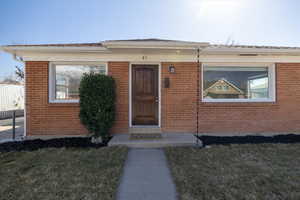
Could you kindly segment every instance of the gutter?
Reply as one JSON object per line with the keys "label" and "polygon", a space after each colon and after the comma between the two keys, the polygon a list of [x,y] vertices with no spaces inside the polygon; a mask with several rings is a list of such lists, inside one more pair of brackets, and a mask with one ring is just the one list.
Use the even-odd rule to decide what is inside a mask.
{"label": "gutter", "polygon": [[156,50],[154,49],[161,50],[163,49],[168,50],[194,50],[199,48],[203,50],[201,55],[205,54],[228,55],[234,54],[246,56],[252,56],[261,54],[268,55],[281,55],[300,56],[300,48],[268,48],[260,47],[262,48],[238,47],[220,47],[212,46],[208,43],[200,43],[186,42],[183,43],[173,42],[112,42],[103,42],[103,46],[79,46],[75,47],[65,46],[38,46],[14,45],[0,46],[0,50],[2,50],[8,53],[17,55],[17,54],[21,55],[27,52],[54,53],[93,53],[113,53],[113,51],[117,49],[125,51],[128,49],[145,50],[149,49]]}
{"label": "gutter", "polygon": [[248,53],[253,54],[296,54],[300,55],[300,49],[279,49],[261,48],[245,48],[223,47],[221,48],[207,47],[204,52],[209,53],[217,53],[240,54]]}
{"label": "gutter", "polygon": [[24,51],[22,52],[29,51],[34,52],[38,51],[43,52],[110,52],[107,48],[103,47],[67,47],[59,46],[61,47],[55,46],[1,46],[0,48],[4,51],[12,54],[18,51]]}

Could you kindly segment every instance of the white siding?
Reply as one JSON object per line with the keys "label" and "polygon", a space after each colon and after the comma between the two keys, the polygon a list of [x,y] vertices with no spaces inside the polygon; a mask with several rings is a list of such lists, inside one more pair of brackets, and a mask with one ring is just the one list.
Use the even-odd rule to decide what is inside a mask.
{"label": "white siding", "polygon": [[1,84],[0,85],[0,111],[16,110],[16,109],[20,110],[24,109],[24,86],[20,85]]}

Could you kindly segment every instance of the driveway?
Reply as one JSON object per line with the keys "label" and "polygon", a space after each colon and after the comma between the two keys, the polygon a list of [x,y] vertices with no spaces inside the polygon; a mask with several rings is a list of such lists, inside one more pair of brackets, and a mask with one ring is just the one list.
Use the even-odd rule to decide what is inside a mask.
{"label": "driveway", "polygon": [[[12,119],[6,119],[4,120],[0,120],[0,142],[4,142],[7,141],[12,140],[13,133],[12,132]],[[22,138],[24,131],[24,117],[20,117],[16,118],[16,130],[15,128],[16,134],[16,139],[19,140]]]}

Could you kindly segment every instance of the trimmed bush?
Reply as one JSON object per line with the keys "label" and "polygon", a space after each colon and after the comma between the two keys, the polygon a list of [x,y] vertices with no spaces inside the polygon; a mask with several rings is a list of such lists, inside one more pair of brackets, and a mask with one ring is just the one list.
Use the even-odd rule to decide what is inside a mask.
{"label": "trimmed bush", "polygon": [[87,73],[83,75],[80,84],[79,92],[80,100],[80,112],[79,116],[82,123],[95,138],[101,137],[103,140],[107,140],[109,135],[109,131],[113,124],[115,119],[115,82],[112,77],[100,74],[92,73]]}

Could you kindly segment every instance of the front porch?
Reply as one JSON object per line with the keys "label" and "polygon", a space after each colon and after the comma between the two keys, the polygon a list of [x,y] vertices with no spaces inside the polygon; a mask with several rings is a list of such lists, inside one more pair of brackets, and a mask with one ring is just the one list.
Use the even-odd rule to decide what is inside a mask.
{"label": "front porch", "polygon": [[[188,133],[162,133],[160,137],[156,137],[156,133],[152,138],[150,137],[142,137],[138,139],[136,137],[132,137],[132,134],[117,134],[112,138],[108,144],[108,146],[125,146],[133,148],[157,148],[171,146],[198,146],[196,145],[202,146],[202,142],[195,137],[194,134]],[[144,134],[147,135],[149,134]]]}

